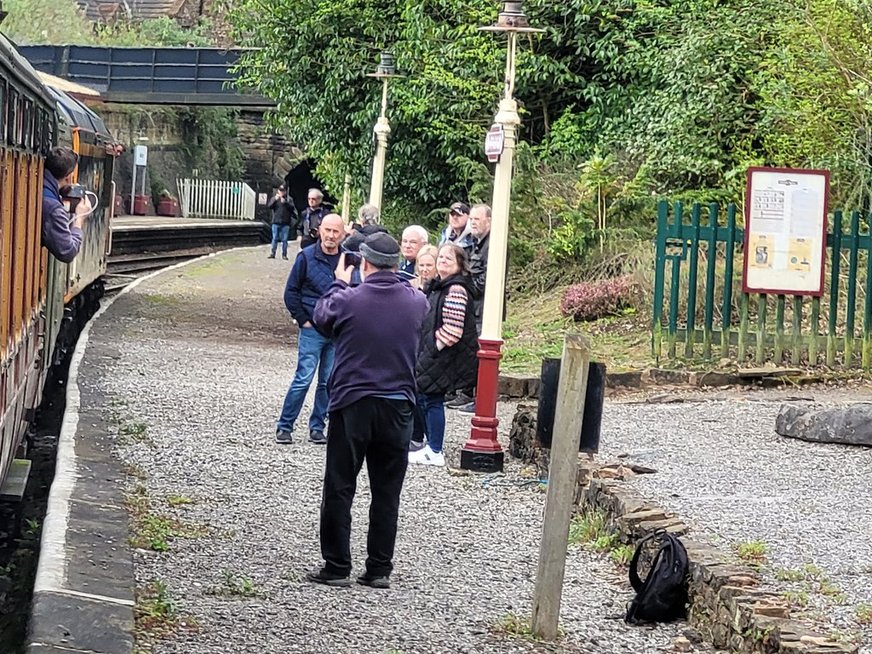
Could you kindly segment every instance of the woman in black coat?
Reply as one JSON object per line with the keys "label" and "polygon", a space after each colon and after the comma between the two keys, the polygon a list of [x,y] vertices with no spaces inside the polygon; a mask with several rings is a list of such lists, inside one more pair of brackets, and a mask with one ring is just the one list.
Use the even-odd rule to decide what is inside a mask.
{"label": "woman in black coat", "polygon": [[[428,445],[409,454],[409,462],[443,466],[444,462],[443,447],[445,424],[444,398],[447,391],[475,386],[477,374],[477,335],[473,303],[474,289],[469,272],[468,258],[464,250],[453,243],[446,243],[439,248],[436,263],[437,276],[431,283],[428,290],[430,309],[423,323],[416,371],[418,408],[423,416]],[[416,433],[412,438],[419,441],[424,436]]]}

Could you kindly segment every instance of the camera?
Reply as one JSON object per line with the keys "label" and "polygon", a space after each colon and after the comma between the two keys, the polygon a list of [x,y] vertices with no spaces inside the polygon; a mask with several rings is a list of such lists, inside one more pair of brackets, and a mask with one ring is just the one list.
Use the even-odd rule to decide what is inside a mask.
{"label": "camera", "polygon": [[345,267],[351,267],[356,266],[360,264],[361,258],[360,254],[355,252],[344,252],[344,263]]}
{"label": "camera", "polygon": [[74,214],[78,205],[86,196],[87,190],[83,185],[77,184],[71,184],[63,187],[59,189],[59,193],[65,204],[68,203],[70,213]]}

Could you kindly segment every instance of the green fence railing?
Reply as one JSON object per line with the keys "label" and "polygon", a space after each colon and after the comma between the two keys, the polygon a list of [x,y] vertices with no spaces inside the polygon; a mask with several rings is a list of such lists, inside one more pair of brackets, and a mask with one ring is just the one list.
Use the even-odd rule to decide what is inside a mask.
{"label": "green fence railing", "polygon": [[669,204],[662,200],[658,206],[655,266],[652,351],[656,359],[732,359],[742,363],[782,363],[869,369],[872,364],[872,277],[872,239],[869,232],[870,215],[852,211],[846,228],[842,210],[831,213],[826,244],[826,278],[824,298],[742,293],[744,229],[737,225],[737,206],[730,204],[723,212],[717,204],[691,206],[688,216],[682,203]]}

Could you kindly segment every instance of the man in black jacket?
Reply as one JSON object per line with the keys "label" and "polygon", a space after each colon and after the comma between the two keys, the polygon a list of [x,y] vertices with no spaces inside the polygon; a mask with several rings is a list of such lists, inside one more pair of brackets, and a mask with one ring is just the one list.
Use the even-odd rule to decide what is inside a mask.
{"label": "man in black jacket", "polygon": [[274,259],[279,240],[282,244],[282,259],[287,260],[288,239],[290,229],[298,220],[297,210],[292,201],[287,195],[286,186],[282,184],[267,205],[272,212],[272,233],[271,252],[268,258]]}
{"label": "man in black jacket", "polygon": [[303,210],[299,224],[298,230],[301,236],[300,248],[302,249],[314,243],[319,237],[319,229],[321,222],[325,216],[331,213],[331,207],[323,202],[323,192],[316,188],[313,188],[308,190],[307,201],[308,207]]}

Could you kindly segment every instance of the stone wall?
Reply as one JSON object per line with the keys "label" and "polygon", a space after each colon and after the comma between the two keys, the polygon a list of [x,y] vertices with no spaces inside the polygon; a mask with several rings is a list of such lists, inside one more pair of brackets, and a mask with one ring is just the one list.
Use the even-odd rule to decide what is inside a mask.
{"label": "stone wall", "polygon": [[[730,556],[688,536],[690,529],[677,515],[641,496],[629,483],[619,480],[623,475],[622,466],[601,466],[588,459],[579,463],[578,507],[602,511],[610,527],[624,544],[634,545],[647,535],[661,528],[680,536],[687,550],[690,562],[688,623],[715,647],[744,654],[849,654],[857,652],[858,646],[842,644],[811,630],[791,617],[789,603],[779,594],[760,590],[761,579],[757,571],[736,561]],[[510,453],[537,466],[541,478],[547,477],[549,451],[539,447],[536,441],[536,403],[519,404],[510,433]]]}

